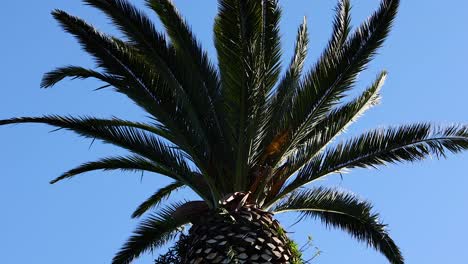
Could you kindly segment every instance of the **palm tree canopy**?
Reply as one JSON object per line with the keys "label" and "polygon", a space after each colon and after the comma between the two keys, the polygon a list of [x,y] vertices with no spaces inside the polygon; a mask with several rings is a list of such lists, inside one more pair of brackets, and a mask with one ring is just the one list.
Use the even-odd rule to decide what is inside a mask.
{"label": "palm tree canopy", "polygon": [[[245,195],[243,201],[273,212],[295,211],[322,220],[325,224],[342,229],[383,253],[391,263],[404,263],[401,254],[368,202],[364,202],[349,194],[330,189],[302,189],[305,185],[328,175],[359,167],[375,167],[391,163],[420,160],[431,155],[438,157],[468,149],[468,125],[440,127],[427,123],[420,123],[372,130],[354,138],[331,144],[345,129],[367,110],[380,102],[379,92],[388,74],[383,70],[358,97],[350,98],[346,93],[355,87],[358,74],[367,67],[387,38],[399,6],[399,0],[382,0],[377,10],[353,31],[350,25],[350,0],[339,0],[333,24],[333,33],[323,52],[310,69],[303,70],[309,39],[306,19],[298,28],[293,57],[282,72],[279,26],[281,11],[276,0],[249,1],[243,0],[219,0],[219,11],[214,24],[214,40],[217,53],[217,65],[213,64],[186,22],[170,0],[146,0],[147,7],[155,12],[165,28],[165,34],[158,30],[147,16],[126,0],[83,0],[86,4],[101,10],[124,35],[125,40],[106,34],[81,19],[57,9],[52,14],[64,30],[74,36],[96,62],[97,70],[67,65],[45,74],[41,86],[48,89],[66,78],[94,78],[103,82],[102,89],[110,88],[126,96],[150,115],[150,122],[135,122],[116,118],[102,119],[86,116],[64,116],[20,117],[0,121],[0,125],[19,123],[40,123],[73,131],[84,137],[100,140],[129,150],[129,156],[108,157],[80,165],[55,179],[52,183],[94,170],[120,170],[149,171],[171,178],[174,182],[160,189],[137,208],[133,216],[138,217],[161,203],[179,188],[188,187],[200,196],[210,210],[219,210],[228,198],[237,193]],[[113,263],[128,263],[140,254],[161,244],[173,236],[178,227],[187,223],[195,211],[189,203],[168,206],[144,222],[116,257]]]}

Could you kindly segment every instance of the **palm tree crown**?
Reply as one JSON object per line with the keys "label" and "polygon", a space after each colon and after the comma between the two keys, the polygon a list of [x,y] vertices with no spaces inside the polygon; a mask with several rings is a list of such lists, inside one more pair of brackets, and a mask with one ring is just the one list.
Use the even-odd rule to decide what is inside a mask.
{"label": "palm tree crown", "polygon": [[146,0],[147,6],[157,14],[167,33],[160,33],[149,18],[126,0],[82,0],[87,4],[103,11],[126,37],[121,39],[101,32],[81,19],[60,10],[53,11],[53,16],[68,33],[72,34],[95,60],[99,71],[76,66],[61,67],[45,74],[41,86],[48,89],[65,78],[96,78],[112,89],[128,97],[150,115],[149,122],[134,122],[117,118],[103,119],[91,117],[53,116],[14,118],[0,121],[0,125],[18,123],[42,123],[74,131],[80,135],[122,147],[132,153],[127,156],[109,157],[83,164],[54,179],[52,183],[94,170],[116,170],[149,171],[172,178],[173,183],[163,187],[139,206],[132,216],[137,217],[158,206],[175,190],[188,186],[203,200],[170,205],[161,209],[144,221],[114,259],[114,263],[128,263],[145,251],[159,246],[175,236],[179,227],[192,222],[193,217],[202,212],[213,212],[225,208],[233,210],[246,205],[274,213],[296,211],[343,230],[384,254],[391,263],[404,263],[401,253],[368,203],[349,193],[328,188],[302,188],[308,184],[325,176],[358,167],[374,167],[390,163],[419,160],[431,155],[444,156],[449,152],[458,152],[468,148],[468,128],[465,124],[439,128],[427,122],[372,130],[354,138],[331,144],[346,128],[368,109],[379,103],[379,92],[387,75],[383,70],[368,88],[358,96],[350,99],[347,92],[355,86],[358,74],[366,68],[388,35],[399,6],[399,0],[382,0],[377,10],[353,31],[350,27],[350,0],[338,0],[331,39],[314,65],[307,71],[303,70],[309,40],[306,20],[299,26],[293,56],[283,74],[281,70],[281,54],[279,27],[281,11],[276,0],[219,0],[219,12],[213,24],[218,63],[214,65],[170,0]]}

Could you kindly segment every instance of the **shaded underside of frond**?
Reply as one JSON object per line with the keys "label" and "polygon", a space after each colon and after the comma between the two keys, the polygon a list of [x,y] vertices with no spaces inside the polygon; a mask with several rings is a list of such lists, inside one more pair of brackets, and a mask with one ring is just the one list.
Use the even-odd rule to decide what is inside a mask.
{"label": "shaded underside of frond", "polygon": [[97,161],[89,162],[83,164],[64,173],[50,182],[52,184],[65,179],[69,179],[75,176],[80,174],[97,170],[112,170],[135,171],[147,171],[156,173],[164,175],[168,175],[172,178],[177,178],[177,176],[168,168],[163,165],[151,161],[140,156],[134,155],[135,156],[120,157],[116,157],[104,158]]}
{"label": "shaded underside of frond", "polygon": [[138,207],[132,214],[132,218],[136,218],[141,216],[149,210],[156,207],[169,198],[173,192],[185,186],[181,183],[177,181],[175,181],[168,185],[162,188],[161,188],[157,191],[150,197],[138,206]]}
{"label": "shaded underside of frond", "polygon": [[182,217],[173,217],[178,208],[182,207],[184,205],[180,203],[168,206],[160,210],[159,212],[152,215],[145,220],[141,222],[135,231],[133,236],[129,238],[122,248],[113,259],[112,264],[129,264],[137,257],[144,253],[155,249],[165,244],[176,237],[178,229],[189,222],[190,215],[186,215]]}
{"label": "shaded underside of frond", "polygon": [[[117,119],[101,119],[86,117],[45,116],[43,117],[32,117],[16,118],[5,120],[0,120],[0,125],[23,123],[38,123],[45,124],[72,131],[82,136],[93,139],[98,139],[110,144],[118,146],[128,150],[149,160],[156,166],[155,170],[174,179],[182,182],[191,188],[204,199],[210,200],[210,190],[205,188],[200,188],[199,179],[194,174],[200,175],[206,182],[206,177],[191,169],[186,159],[187,155],[175,148],[162,141],[155,133],[158,129],[149,125]],[[64,175],[65,178],[69,176]]]}
{"label": "shaded underside of frond", "polygon": [[378,214],[372,212],[372,207],[370,203],[361,200],[354,194],[333,189],[323,188],[318,188],[310,190],[304,190],[298,191],[286,199],[282,200],[272,211],[277,212],[299,212],[304,216],[320,219],[326,226],[342,229],[358,240],[363,242],[381,252],[393,264],[400,264],[405,263],[399,249],[391,238],[386,230],[386,226],[380,222]]}

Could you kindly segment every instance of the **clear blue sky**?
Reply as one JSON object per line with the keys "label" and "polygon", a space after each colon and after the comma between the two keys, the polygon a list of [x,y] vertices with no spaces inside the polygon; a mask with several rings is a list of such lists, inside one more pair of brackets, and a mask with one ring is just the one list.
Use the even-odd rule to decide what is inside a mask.
{"label": "clear blue sky", "polygon": [[[115,172],[90,173],[56,185],[49,185],[48,181],[66,170],[83,162],[122,152],[122,150],[96,142],[90,149],[90,140],[80,138],[72,133],[63,131],[47,133],[52,129],[41,125],[0,127],[0,235],[1,262],[6,264],[39,263],[99,264],[108,263],[138,223],[129,217],[133,209],[167,180],[147,173],[141,182],[139,174]],[[389,70],[389,78],[383,89],[383,103],[371,111],[349,130],[348,136],[378,126],[407,123],[417,121],[432,121],[444,124],[455,122],[468,123],[467,99],[468,95],[468,43],[467,18],[468,2],[464,0],[452,0],[444,3],[437,1],[403,1],[395,27],[380,54],[363,75],[357,89],[362,89],[382,69]],[[92,60],[79,47],[73,38],[62,32],[49,14],[53,8],[63,9],[88,20],[107,32],[116,33],[104,16],[77,0],[63,1],[43,0],[39,1],[4,1],[0,10],[0,118],[28,115],[34,116],[44,114],[90,114],[102,117],[117,116],[137,120],[144,120],[144,114],[125,98],[108,90],[91,92],[100,85],[93,81],[66,81],[51,90],[39,90],[40,75],[55,67],[69,64],[92,66]],[[408,263],[461,263],[468,259],[466,244],[468,216],[468,152],[445,160],[427,160],[423,163],[394,165],[378,170],[357,170],[344,176],[342,181],[338,175],[328,178],[322,184],[335,185],[351,190],[372,201],[386,223],[390,225],[391,234],[403,251]],[[321,224],[312,220],[289,227],[295,220],[292,214],[279,217],[301,245],[308,235],[312,235],[315,243],[324,253],[313,263],[388,263],[381,255],[350,238],[346,233],[336,230],[328,230]],[[283,1],[284,11],[282,23],[283,47],[286,62],[291,54],[295,32],[304,15],[308,17],[310,27],[311,53],[309,64],[316,58],[328,38],[335,0],[310,1],[305,0]],[[177,0],[176,4],[189,21],[200,40],[215,59],[211,31],[216,8],[216,0],[190,1]],[[378,0],[363,1],[353,0],[353,23],[361,21],[377,6]],[[151,263],[153,256],[147,255],[134,263]],[[180,192],[177,198],[188,198],[191,194]],[[143,0],[134,1],[141,7]]]}

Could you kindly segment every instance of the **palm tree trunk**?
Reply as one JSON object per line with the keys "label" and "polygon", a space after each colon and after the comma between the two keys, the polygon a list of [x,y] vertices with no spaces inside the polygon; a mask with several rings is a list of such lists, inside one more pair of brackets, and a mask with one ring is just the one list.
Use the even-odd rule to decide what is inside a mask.
{"label": "palm tree trunk", "polygon": [[291,242],[286,235],[279,222],[272,218],[272,214],[258,209],[251,206],[245,206],[233,211],[210,212],[200,216],[190,229],[187,241],[187,251],[185,259],[183,263],[191,264],[214,263],[299,263],[300,257],[296,256],[291,248]]}

